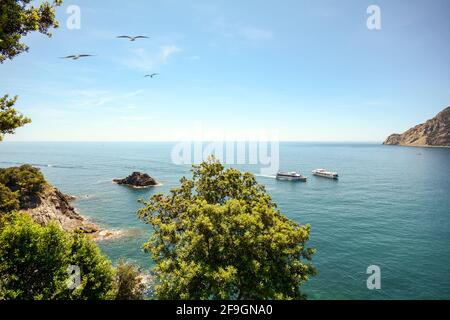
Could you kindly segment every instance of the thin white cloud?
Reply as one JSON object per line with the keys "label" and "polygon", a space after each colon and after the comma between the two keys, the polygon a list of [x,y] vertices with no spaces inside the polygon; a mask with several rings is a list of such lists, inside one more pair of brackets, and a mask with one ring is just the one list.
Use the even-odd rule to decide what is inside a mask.
{"label": "thin white cloud", "polygon": [[71,105],[74,107],[81,107],[92,106],[99,107],[112,102],[117,102],[134,97],[145,91],[141,89],[129,92],[121,93],[113,92],[105,90],[75,90],[70,93],[71,100],[76,100]]}
{"label": "thin white cloud", "polygon": [[123,121],[130,121],[134,122],[139,121],[147,121],[154,120],[154,117],[152,116],[133,115],[125,115],[119,117],[118,120]]}
{"label": "thin white cloud", "polygon": [[173,45],[169,46],[165,46],[161,48],[161,59],[164,63],[172,54],[182,51],[176,46]]}
{"label": "thin white cloud", "polygon": [[238,23],[233,23],[222,18],[217,18],[213,23],[213,29],[215,30],[224,37],[229,38],[241,38],[252,41],[258,41],[269,40],[273,38],[273,32],[269,30],[254,26],[250,25],[245,25]]}
{"label": "thin white cloud", "polygon": [[166,46],[161,46],[157,53],[149,53],[143,48],[132,50],[133,57],[128,59],[124,60],[125,65],[131,68],[143,71],[149,71],[153,70],[163,64],[167,62],[172,55],[181,51],[181,49],[174,45],[170,45]]}
{"label": "thin white cloud", "polygon": [[370,100],[366,102],[366,105],[369,106],[376,107],[381,106],[384,104],[380,101],[374,100]]}
{"label": "thin white cloud", "polygon": [[250,40],[256,41],[261,40],[267,40],[272,38],[274,34],[270,31],[250,26],[248,26],[240,29],[241,35]]}
{"label": "thin white cloud", "polygon": [[192,62],[200,60],[200,56],[196,55],[194,55],[187,58],[187,59]]}

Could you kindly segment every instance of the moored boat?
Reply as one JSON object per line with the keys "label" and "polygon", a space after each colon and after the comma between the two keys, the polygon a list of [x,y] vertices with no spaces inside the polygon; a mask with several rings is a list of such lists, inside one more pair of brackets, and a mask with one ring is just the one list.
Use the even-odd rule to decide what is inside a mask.
{"label": "moored boat", "polygon": [[332,179],[338,179],[339,176],[337,172],[334,172],[328,171],[324,169],[317,169],[312,171],[313,175],[327,178]]}
{"label": "moored boat", "polygon": [[276,179],[280,180],[297,181],[306,182],[307,178],[296,172],[278,172],[276,176]]}

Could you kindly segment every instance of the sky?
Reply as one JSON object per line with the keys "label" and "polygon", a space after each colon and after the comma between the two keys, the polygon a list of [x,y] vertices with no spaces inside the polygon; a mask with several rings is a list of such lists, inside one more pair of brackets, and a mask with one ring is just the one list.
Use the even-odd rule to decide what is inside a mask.
{"label": "sky", "polygon": [[[247,140],[251,137],[265,135],[282,140],[312,141],[383,141],[389,134],[403,131],[432,117],[450,103],[450,1],[400,0],[307,0],[264,0],[132,0],[68,0],[56,11],[60,26],[50,39],[40,34],[31,34],[24,39],[30,51],[0,65],[0,94],[19,95],[17,108],[34,122],[17,130],[16,134],[7,136],[6,141],[172,141],[195,139],[202,140]],[[371,4],[380,7],[381,30],[369,30],[367,26],[367,9]],[[78,6],[81,14],[80,29],[68,29],[67,20],[72,16],[66,12],[70,5]],[[151,38],[133,42],[115,38],[120,35],[145,35]],[[72,54],[91,54],[95,56],[75,61],[59,58]],[[160,73],[155,78],[144,78],[145,73]]]}

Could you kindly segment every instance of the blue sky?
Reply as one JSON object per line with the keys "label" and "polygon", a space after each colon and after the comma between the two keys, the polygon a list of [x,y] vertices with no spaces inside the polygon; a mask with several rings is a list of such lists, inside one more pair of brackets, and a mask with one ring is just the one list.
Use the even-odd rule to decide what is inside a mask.
{"label": "blue sky", "polygon": [[[244,140],[251,133],[275,130],[281,140],[323,141],[382,141],[389,133],[400,132],[433,116],[450,103],[450,2],[445,0],[427,1],[388,0],[310,1],[164,0],[103,1],[68,0],[57,11],[61,26],[50,39],[38,34],[29,35],[25,41],[30,47],[30,51],[0,65],[0,93],[19,94],[18,109],[34,121],[5,140],[12,141],[155,141],[187,139],[196,128],[202,127],[202,139],[209,140],[224,135]],[[373,3],[381,8],[381,30],[368,30],[366,9]],[[78,5],[81,10],[81,30],[69,30],[66,26],[68,5]],[[152,38],[133,42],[114,38],[120,34],[147,35]],[[76,53],[89,53],[97,56],[77,61],[57,58]],[[145,74],[154,72],[161,74],[154,79],[144,78]]]}

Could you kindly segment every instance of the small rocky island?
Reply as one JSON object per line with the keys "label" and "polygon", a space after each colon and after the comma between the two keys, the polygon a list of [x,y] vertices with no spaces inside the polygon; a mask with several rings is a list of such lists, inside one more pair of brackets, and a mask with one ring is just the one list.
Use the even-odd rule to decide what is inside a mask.
{"label": "small rocky island", "polygon": [[160,183],[153,178],[147,174],[145,173],[137,172],[133,172],[132,174],[127,177],[123,179],[115,179],[112,181],[120,185],[125,185],[134,188],[144,188],[154,186],[156,186]]}
{"label": "small rocky island", "polygon": [[450,147],[450,106],[439,113],[433,118],[408,130],[401,134],[392,134],[382,143],[385,145],[419,146]]}

